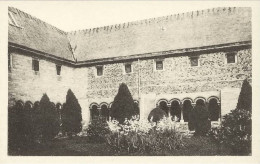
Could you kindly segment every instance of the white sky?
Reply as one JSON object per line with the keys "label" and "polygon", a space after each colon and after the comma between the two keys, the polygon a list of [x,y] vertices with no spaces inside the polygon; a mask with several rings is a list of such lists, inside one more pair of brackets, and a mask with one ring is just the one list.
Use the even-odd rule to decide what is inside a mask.
{"label": "white sky", "polygon": [[18,1],[10,3],[10,6],[15,7],[38,18],[59,28],[65,31],[70,31],[104,26],[138,20],[149,18],[174,14],[189,11],[194,11],[198,10],[211,8],[215,7],[219,7],[224,4],[220,2],[214,2],[200,3],[196,2],[164,1],[160,2],[152,1],[145,1],[141,2],[133,1],[94,1],[75,1],[77,2],[68,1],[56,2],[52,1],[46,2],[38,1],[34,2],[30,1],[16,2]]}

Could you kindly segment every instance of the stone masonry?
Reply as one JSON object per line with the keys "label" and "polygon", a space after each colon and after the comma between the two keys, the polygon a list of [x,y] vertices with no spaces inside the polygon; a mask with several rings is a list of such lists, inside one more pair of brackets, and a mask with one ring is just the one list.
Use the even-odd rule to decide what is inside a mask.
{"label": "stone masonry", "polygon": [[[103,105],[109,109],[121,83],[126,83],[135,101],[140,106],[140,116],[146,118],[151,110],[163,101],[170,109],[173,101],[177,101],[182,106],[187,99],[194,106],[199,99],[208,104],[211,99],[215,99],[221,108],[221,115],[225,114],[236,107],[237,100],[243,80],[247,78],[251,84],[252,78],[251,22],[251,11],[247,8],[219,8],[169,16],[98,28],[66,33],[31,16],[17,9],[9,8],[9,12],[13,13],[13,17],[16,21],[17,25],[9,25],[9,53],[10,57],[8,89],[9,106],[14,105],[18,100],[34,102],[39,101],[43,93],[47,93],[51,102],[64,104],[68,88],[72,89],[79,101],[82,108],[83,120],[87,122],[91,119],[91,111],[94,106],[100,110]],[[32,71],[32,59],[39,60],[39,72]],[[227,63],[227,56],[230,52],[235,54],[236,59],[235,63]],[[156,63],[159,59],[163,64],[163,70],[156,70]],[[103,76],[97,76],[97,66],[103,66]],[[198,58],[198,66],[191,66],[191,57]],[[132,72],[125,74],[125,64],[131,64]],[[56,65],[61,65],[61,75],[56,75]],[[53,48],[56,54],[51,54]],[[187,26],[188,30],[181,29]],[[30,20],[33,26],[29,26]],[[56,38],[52,39],[54,33]],[[60,38],[60,42],[55,41]]]}

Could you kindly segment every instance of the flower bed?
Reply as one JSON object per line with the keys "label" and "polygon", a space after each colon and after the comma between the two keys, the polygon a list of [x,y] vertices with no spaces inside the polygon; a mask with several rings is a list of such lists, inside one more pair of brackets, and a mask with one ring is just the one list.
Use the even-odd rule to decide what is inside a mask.
{"label": "flower bed", "polygon": [[123,124],[119,124],[117,120],[107,121],[110,131],[105,137],[108,144],[113,150],[119,153],[125,152],[130,153],[141,153],[158,154],[162,153],[166,151],[170,151],[180,149],[184,146],[183,141],[183,137],[186,136],[185,133],[182,133],[180,124],[177,123],[169,118],[165,117],[157,123],[153,122],[150,122],[146,120],[140,120],[136,116],[129,120],[126,119]]}

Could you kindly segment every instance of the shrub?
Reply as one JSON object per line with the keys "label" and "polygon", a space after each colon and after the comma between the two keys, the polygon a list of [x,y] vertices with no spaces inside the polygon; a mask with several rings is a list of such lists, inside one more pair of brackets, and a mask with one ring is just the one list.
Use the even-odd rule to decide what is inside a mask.
{"label": "shrub", "polygon": [[201,104],[198,103],[194,108],[192,112],[192,117],[194,117],[193,120],[192,124],[194,125],[195,133],[195,135],[206,135],[210,129],[210,128],[209,113],[205,105]]}
{"label": "shrub", "polygon": [[159,108],[154,108],[150,113],[148,116],[148,120],[150,121],[157,122],[165,117],[167,117],[167,115],[165,111]]}
{"label": "shrub", "polygon": [[127,118],[129,119],[133,116],[137,114],[138,114],[138,109],[137,109],[131,94],[126,84],[122,83],[119,88],[118,92],[114,99],[111,109],[111,117],[117,120],[121,123]]}
{"label": "shrub", "polygon": [[106,122],[106,118],[104,117],[94,117],[91,121],[87,129],[87,136],[90,142],[98,143],[102,143],[105,142],[105,135],[109,133],[109,130]]}
{"label": "shrub", "polygon": [[40,134],[42,137],[43,141],[45,141],[49,140],[53,138],[58,134],[59,126],[58,119],[58,115],[55,109],[55,105],[54,104],[50,102],[49,97],[45,94],[44,94],[41,99],[39,105],[39,113],[38,117]]}
{"label": "shrub", "polygon": [[237,109],[245,109],[250,111],[251,113],[252,107],[252,88],[248,81],[247,80],[246,78],[243,82],[241,90],[238,101],[237,105]]}
{"label": "shrub", "polygon": [[23,108],[22,104],[16,103],[16,105],[8,108],[8,153],[13,150],[18,150],[22,149],[22,148],[25,143],[25,137],[23,129],[24,125],[23,120]]}
{"label": "shrub", "polygon": [[62,118],[63,130],[68,133],[69,137],[70,136],[74,133],[79,133],[82,129],[82,123],[81,125],[82,117],[81,108],[76,97],[70,88],[67,93],[66,100],[66,102],[63,107],[62,114]]}
{"label": "shrub", "polygon": [[114,150],[121,154],[128,153],[138,153],[139,156],[141,152],[142,153],[157,154],[164,154],[164,152],[168,152],[173,150],[180,149],[183,145],[182,136],[177,127],[174,121],[171,121],[171,119],[165,117],[160,121],[159,121],[157,125],[153,122],[149,122],[146,120],[139,120],[139,121],[134,118],[128,121],[125,121],[123,125],[114,120],[108,123],[109,127],[111,131],[110,133],[106,135],[107,142],[111,147]]}
{"label": "shrub", "polygon": [[218,144],[221,144],[231,149],[234,154],[237,155],[249,155],[251,152],[252,126],[251,114],[248,110],[240,109],[236,109],[231,111],[232,112],[228,114],[223,117],[223,119],[222,123],[220,127],[212,128],[209,134],[214,141]]}

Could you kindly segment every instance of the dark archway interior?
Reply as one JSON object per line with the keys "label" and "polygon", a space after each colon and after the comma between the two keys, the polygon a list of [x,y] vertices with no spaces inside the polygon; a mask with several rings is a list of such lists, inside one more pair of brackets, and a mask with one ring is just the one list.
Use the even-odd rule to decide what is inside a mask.
{"label": "dark archway interior", "polygon": [[109,118],[109,111],[107,105],[102,105],[101,108],[101,116],[105,118],[106,118],[107,121]]}
{"label": "dark archway interior", "polygon": [[172,101],[171,106],[171,115],[174,119],[176,115],[177,118],[177,121],[180,121],[181,117],[181,109],[180,105],[178,101]]}
{"label": "dark archway interior", "polygon": [[32,111],[33,106],[31,102],[26,102],[24,107],[25,111]]}
{"label": "dark archway interior", "polygon": [[91,112],[91,118],[94,119],[94,118],[99,116],[99,114],[98,107],[96,105],[92,105]]}
{"label": "dark archway interior", "polygon": [[166,112],[167,116],[168,114],[169,109],[166,102],[165,101],[161,101],[159,105],[159,108]]}
{"label": "dark archway interior", "polygon": [[218,121],[220,114],[220,108],[218,104],[216,99],[214,99],[216,98],[212,99],[209,101],[209,105],[208,107],[210,115],[210,120],[213,121]]}
{"label": "dark archway interior", "polygon": [[205,106],[205,102],[201,99],[199,99],[195,102],[197,103],[195,104],[201,106],[199,105],[204,106]]}
{"label": "dark archway interior", "polygon": [[189,120],[189,116],[191,111],[193,107],[190,100],[185,100],[183,104],[183,116],[184,122],[188,122]]}

